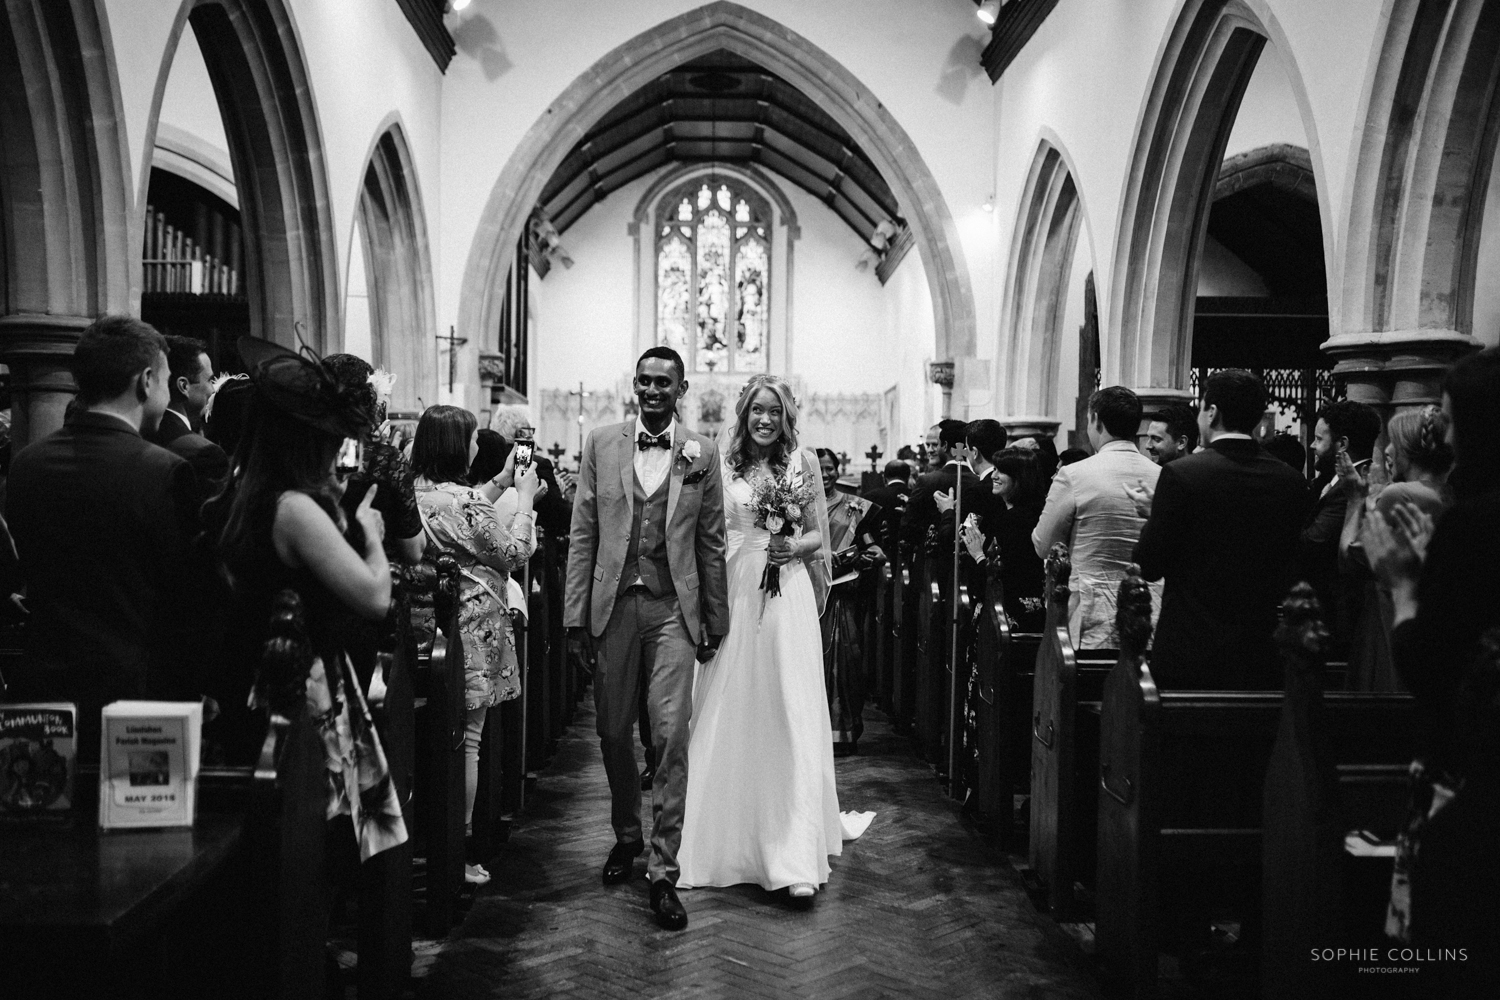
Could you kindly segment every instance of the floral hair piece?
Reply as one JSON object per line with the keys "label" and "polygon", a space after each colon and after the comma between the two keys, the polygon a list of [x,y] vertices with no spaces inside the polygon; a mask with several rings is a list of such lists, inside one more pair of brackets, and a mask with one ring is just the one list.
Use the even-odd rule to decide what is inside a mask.
{"label": "floral hair piece", "polygon": [[230,382],[240,380],[248,380],[249,376],[243,373],[237,374],[226,372],[222,372],[210,378],[209,387],[209,395],[203,411],[203,418],[206,422],[211,418],[214,401],[220,389]]}
{"label": "floral hair piece", "polygon": [[382,369],[374,369],[369,376],[368,382],[374,391],[379,404],[385,405],[389,402],[397,376]]}

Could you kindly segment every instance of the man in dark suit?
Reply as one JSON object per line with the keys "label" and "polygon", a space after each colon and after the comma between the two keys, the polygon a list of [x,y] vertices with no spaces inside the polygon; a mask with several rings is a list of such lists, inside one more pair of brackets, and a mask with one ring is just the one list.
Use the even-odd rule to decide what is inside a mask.
{"label": "man in dark suit", "polygon": [[1009,437],[1003,426],[997,420],[982,418],[968,423],[966,430],[966,454],[981,484],[980,495],[974,507],[965,509],[965,519],[969,513],[979,514],[981,530],[987,541],[997,537],[1000,521],[1006,510],[1003,499],[994,493],[994,459],[1006,446]]}
{"label": "man in dark suit", "polygon": [[1271,640],[1279,604],[1291,583],[1307,490],[1300,474],[1264,451],[1250,436],[1264,414],[1267,396],[1260,380],[1246,370],[1230,369],[1211,374],[1204,386],[1199,424],[1206,448],[1162,467],[1154,493],[1126,485],[1146,521],[1133,555],[1147,581],[1166,579],[1161,611],[1154,642],[1150,672],[1163,689],[1280,689],[1281,678]]}
{"label": "man in dark suit", "polygon": [[10,698],[68,700],[79,704],[79,759],[98,753],[100,707],[118,698],[195,698],[200,692],[176,618],[186,577],[186,549],[197,491],[191,467],[184,459],[142,438],[156,429],[169,400],[166,340],[152,327],[127,316],[104,316],[83,332],[71,361],[80,405],[63,428],[25,447],[12,462],[6,509],[26,583],[31,616],[25,653]]}
{"label": "man in dark suit", "polygon": [[199,487],[200,501],[215,495],[229,474],[229,460],[223,449],[199,433],[212,377],[212,363],[202,342],[188,337],[166,335],[170,396],[167,408],[150,440],[186,459],[192,467]]}
{"label": "man in dark suit", "polygon": [[950,566],[956,528],[955,511],[940,509],[936,497],[940,493],[951,499],[956,485],[961,483],[961,506],[964,517],[971,512],[980,512],[985,508],[984,486],[961,451],[965,446],[968,424],[957,420],[944,420],[939,425],[940,433],[938,442],[940,467],[936,471],[919,476],[917,484],[911,494],[901,521],[901,538],[909,545],[919,549],[926,541],[930,528],[938,528],[938,557],[940,564]]}
{"label": "man in dark suit", "polygon": [[1375,443],[1383,427],[1379,414],[1372,406],[1347,399],[1328,404],[1318,416],[1313,444],[1316,474],[1312,489],[1316,497],[1302,525],[1298,556],[1298,576],[1311,584],[1318,595],[1332,637],[1334,656],[1346,655],[1351,629],[1360,619],[1359,601],[1365,592],[1364,579],[1351,567],[1340,566],[1339,544],[1347,512],[1349,491],[1335,470],[1339,454],[1346,454],[1363,477],[1367,474]]}
{"label": "man in dark suit", "polygon": [[901,517],[910,495],[911,487],[911,466],[905,461],[897,459],[888,462],[884,468],[885,485],[867,490],[862,496],[877,507],[858,528],[859,534],[870,533],[878,544],[885,547],[888,532],[899,529]]}

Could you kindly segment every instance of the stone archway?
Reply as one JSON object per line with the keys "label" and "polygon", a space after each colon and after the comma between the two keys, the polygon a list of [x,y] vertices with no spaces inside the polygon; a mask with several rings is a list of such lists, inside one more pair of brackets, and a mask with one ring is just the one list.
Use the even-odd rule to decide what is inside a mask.
{"label": "stone archway", "polygon": [[436,319],[431,260],[426,223],[413,164],[404,131],[398,120],[382,127],[367,162],[357,208],[362,225],[355,227],[361,247],[351,247],[351,253],[362,252],[369,289],[373,364],[398,375],[391,401],[392,410],[420,410],[419,399],[436,399]]}
{"label": "stone archway", "polygon": [[1438,402],[1443,371],[1454,359],[1479,347],[1472,325],[1482,220],[1500,132],[1500,5],[1496,0],[1459,0],[1436,4],[1396,0],[1375,63],[1354,179],[1350,187],[1340,322],[1324,348],[1338,360],[1335,371],[1347,379],[1349,396],[1378,406],[1400,408]]}
{"label": "stone archway", "polygon": [[80,332],[101,313],[126,311],[129,307],[128,160],[121,123],[123,115],[105,17],[94,0],[28,0],[0,8],[0,194],[0,361],[11,368],[12,438],[15,449],[59,427],[74,389],[68,361]]}
{"label": "stone archway", "polygon": [[975,307],[970,279],[957,230],[940,189],[909,136],[867,87],[823,50],[777,22],[737,4],[721,0],[675,18],[633,38],[599,59],[567,88],[528,131],[501,172],[484,209],[466,263],[458,314],[458,335],[478,346],[499,323],[505,276],[523,227],[547,180],[570,149],[619,100],[674,67],[715,50],[727,50],[753,60],[813,97],[860,145],[875,162],[896,193],[915,237],[931,288],[937,335],[936,356],[955,360],[959,386],[972,385],[976,337]]}
{"label": "stone archway", "polygon": [[287,0],[184,0],[162,58],[147,129],[136,210],[131,227],[134,244],[131,297],[138,304],[142,279],[139,249],[144,231],[144,212],[159,113],[181,32],[191,27],[201,48],[222,115],[238,196],[245,242],[244,269],[252,333],[295,347],[299,338],[322,353],[336,351],[343,340],[336,245],[321,134],[306,66],[296,45],[297,31]]}
{"label": "stone archway", "polygon": [[[1316,173],[1319,152],[1306,90],[1276,22],[1262,0],[1187,0],[1164,46],[1145,103],[1125,185],[1114,250],[1103,380],[1134,387],[1149,407],[1189,397],[1189,375],[1197,270],[1217,181],[1232,126],[1259,55],[1269,39],[1278,45],[1308,138],[1311,164]],[[1326,253],[1334,247],[1323,185],[1317,186]]]}
{"label": "stone archway", "polygon": [[1056,413],[1061,355],[1066,339],[1063,327],[1074,258],[1079,236],[1086,224],[1077,184],[1061,147],[1045,137],[1038,144],[1022,195],[1012,241],[1003,306],[1001,335],[1005,359],[1001,397],[1007,414],[1002,422],[1016,434],[1054,434],[1061,423]]}

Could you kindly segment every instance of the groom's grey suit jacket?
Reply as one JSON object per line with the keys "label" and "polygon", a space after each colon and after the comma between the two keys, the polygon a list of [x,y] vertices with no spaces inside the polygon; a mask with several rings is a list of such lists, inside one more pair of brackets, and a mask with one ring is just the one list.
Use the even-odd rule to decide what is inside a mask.
{"label": "groom's grey suit jacket", "polygon": [[[585,443],[574,505],[566,580],[565,626],[587,627],[595,637],[602,635],[610,619],[619,590],[634,520],[634,489],[635,424],[634,420],[594,429]],[[729,630],[725,557],[726,536],[719,454],[713,441],[678,424],[668,488],[666,538],[668,560],[678,601],[692,641],[701,642],[704,633],[722,636]],[[683,452],[689,441],[697,443],[699,455],[691,461]]]}

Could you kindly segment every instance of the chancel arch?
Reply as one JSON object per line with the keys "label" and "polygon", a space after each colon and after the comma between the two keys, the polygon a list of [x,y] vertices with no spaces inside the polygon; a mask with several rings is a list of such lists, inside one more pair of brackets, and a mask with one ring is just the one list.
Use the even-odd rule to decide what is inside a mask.
{"label": "chancel arch", "polygon": [[0,361],[9,367],[12,393],[12,440],[16,449],[60,426],[74,389],[67,362],[80,331],[100,313],[129,309],[130,244],[125,226],[129,201],[128,169],[120,100],[105,15],[94,0],[23,0],[6,4],[0,12],[0,180]]}
{"label": "chancel arch", "polygon": [[[306,66],[298,48],[295,21],[285,0],[185,0],[169,39],[158,76],[147,134],[134,232],[137,247],[144,243],[150,172],[162,102],[182,31],[191,30],[201,51],[222,118],[244,237],[242,275],[251,333],[294,347],[301,341],[325,353],[340,348],[342,333],[336,246],[321,135]],[[134,271],[133,294],[138,297],[143,287],[142,270]]]}
{"label": "chancel arch", "polygon": [[[1134,387],[1150,406],[1189,397],[1194,318],[1205,239],[1226,150],[1247,88],[1269,39],[1280,34],[1265,5],[1241,0],[1188,0],[1166,41],[1145,103],[1125,185],[1114,250],[1103,379]],[[1285,46],[1277,44],[1293,107],[1310,153],[1310,167],[1316,171],[1317,142],[1303,84]],[[1317,191],[1323,247],[1330,247],[1328,214],[1321,189]]]}
{"label": "chancel arch", "polygon": [[1456,0],[1438,3],[1397,0],[1391,7],[1387,32],[1376,55],[1349,202],[1340,323],[1327,348],[1348,380],[1350,397],[1391,409],[1437,402],[1442,372],[1457,356],[1500,341],[1500,297],[1492,277],[1500,267],[1500,212],[1492,199],[1496,186],[1495,156],[1500,125],[1500,1]]}
{"label": "chancel arch", "polygon": [[937,330],[937,357],[958,359],[962,366],[974,357],[975,315],[973,296],[957,230],[939,187],[910,138],[875,96],[851,73],[814,44],[772,20],[731,2],[717,2],[684,14],[634,38],[597,61],[564,91],[523,139],[499,176],[482,214],[466,265],[459,307],[458,335],[480,344],[497,328],[504,298],[504,279],[520,234],[549,179],[586,134],[617,103],[679,65],[720,50],[748,59],[793,85],[826,112],[867,153],[902,205],[926,272]]}
{"label": "chancel arch", "polygon": [[[348,332],[358,326],[366,330],[362,345],[367,361],[398,376],[391,399],[392,410],[409,411],[420,409],[419,401],[435,400],[436,326],[431,260],[422,202],[405,133],[398,121],[383,129],[371,152],[362,181],[350,254]],[[359,256],[365,302],[354,303],[355,254]],[[345,348],[360,353],[349,336]],[[352,315],[360,306],[368,310],[364,316]]]}

